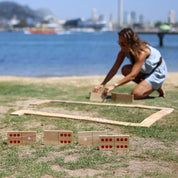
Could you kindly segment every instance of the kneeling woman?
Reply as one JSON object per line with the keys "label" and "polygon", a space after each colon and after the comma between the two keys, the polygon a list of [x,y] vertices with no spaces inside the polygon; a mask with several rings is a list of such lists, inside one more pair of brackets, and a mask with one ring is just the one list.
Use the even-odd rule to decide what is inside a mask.
{"label": "kneeling woman", "polygon": [[146,97],[156,90],[159,92],[159,97],[165,97],[165,93],[163,89],[162,85],[166,78],[167,74],[167,68],[164,60],[161,56],[160,52],[145,41],[142,41],[137,35],[131,28],[125,28],[118,33],[119,37],[119,41],[118,42],[121,48],[119,52],[115,63],[101,84],[96,86],[93,91],[96,92],[100,92],[101,90],[106,84],[116,73],[126,57],[130,58],[131,64],[129,65],[125,65],[122,69],[122,73],[125,77],[121,80],[114,84],[105,88],[103,92],[103,96],[107,97],[108,93],[112,90],[131,81],[135,81],[138,85],[133,89],[132,93],[135,99],[141,99]]}

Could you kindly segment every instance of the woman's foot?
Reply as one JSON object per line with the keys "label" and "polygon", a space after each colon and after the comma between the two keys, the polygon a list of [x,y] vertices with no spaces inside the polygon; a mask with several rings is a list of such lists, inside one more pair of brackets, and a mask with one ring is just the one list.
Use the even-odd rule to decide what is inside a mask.
{"label": "woman's foot", "polygon": [[162,86],[157,90],[159,94],[159,97],[161,97],[165,98],[165,92],[163,88],[163,86]]}

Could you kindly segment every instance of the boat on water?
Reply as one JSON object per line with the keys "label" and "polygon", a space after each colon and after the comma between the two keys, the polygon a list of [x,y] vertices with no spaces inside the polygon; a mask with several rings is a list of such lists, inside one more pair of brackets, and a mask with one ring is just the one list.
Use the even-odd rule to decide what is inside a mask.
{"label": "boat on water", "polygon": [[58,32],[59,31],[53,28],[50,28],[45,24],[40,25],[42,24],[36,24],[36,26],[27,30],[25,33],[26,34],[57,34]]}
{"label": "boat on water", "polygon": [[53,30],[45,30],[33,29],[29,29],[28,32],[30,34],[57,34],[58,32],[59,31]]}

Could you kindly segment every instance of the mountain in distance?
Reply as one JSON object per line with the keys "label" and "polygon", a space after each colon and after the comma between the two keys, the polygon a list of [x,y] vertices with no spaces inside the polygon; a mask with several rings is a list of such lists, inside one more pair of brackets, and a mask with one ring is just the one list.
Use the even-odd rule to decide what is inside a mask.
{"label": "mountain in distance", "polygon": [[8,20],[12,19],[15,14],[16,18],[21,20],[22,19],[32,18],[34,20],[41,20],[47,15],[49,15],[54,14],[48,9],[42,9],[34,10],[27,6],[23,6],[17,3],[8,1],[3,1],[5,2],[0,2],[0,19],[8,19]]}

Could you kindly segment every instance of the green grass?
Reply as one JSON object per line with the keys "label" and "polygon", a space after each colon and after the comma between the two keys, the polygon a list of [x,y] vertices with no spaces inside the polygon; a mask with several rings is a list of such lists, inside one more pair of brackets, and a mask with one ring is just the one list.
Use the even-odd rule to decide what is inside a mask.
{"label": "green grass", "polygon": [[[129,162],[136,159],[142,161],[168,163],[172,165],[177,165],[177,154],[175,149],[175,145],[177,141],[178,94],[178,88],[172,88],[166,92],[167,96],[165,99],[157,97],[156,91],[147,99],[134,101],[134,104],[141,104],[153,106],[157,106],[174,108],[174,112],[158,121],[149,128],[132,127],[118,126],[91,122],[66,119],[52,118],[30,115],[26,115],[15,117],[9,114],[18,109],[23,109],[23,105],[17,105],[18,102],[34,100],[51,99],[58,99],[80,101],[89,101],[89,92],[93,86],[87,87],[77,87],[70,84],[55,86],[57,85],[39,84],[25,84],[18,82],[0,82],[0,105],[8,109],[6,113],[1,113],[0,126],[0,177],[35,177],[33,178],[49,175],[53,177],[73,177],[69,174],[70,170],[90,169],[101,170],[102,172],[95,175],[92,177],[119,177],[114,174],[121,169],[126,171],[124,177],[132,177],[132,174],[128,172]],[[79,104],[55,103],[51,103],[38,106],[34,106],[30,109],[41,110],[46,110],[46,112],[61,111],[67,112],[66,114],[80,115],[98,117],[114,120],[139,123],[157,110],[148,110],[146,109],[100,106],[85,105]],[[79,146],[77,135],[78,131],[92,131],[94,130],[102,131],[107,130],[109,134],[129,134],[130,138],[131,154],[124,155],[118,152],[102,152],[98,150],[98,146],[93,146],[89,147]],[[74,134],[74,144],[65,146],[52,146],[42,145],[42,140],[43,130],[51,128],[58,130],[72,130]],[[30,146],[11,146],[7,145],[6,131],[9,130],[27,130],[37,131],[38,141]],[[156,169],[152,170],[142,171],[139,177],[175,177],[175,168],[171,173],[164,170]],[[158,148],[152,149],[152,147],[144,147],[143,143],[132,142],[134,138],[147,140],[152,139]],[[132,85],[119,87],[115,92],[131,93]],[[136,143],[143,151],[136,151]],[[51,168],[56,165],[61,169],[55,170]],[[161,150],[159,148],[160,141],[164,146]],[[109,97],[106,102],[113,103]],[[66,158],[72,158],[70,159],[66,161]]]}

